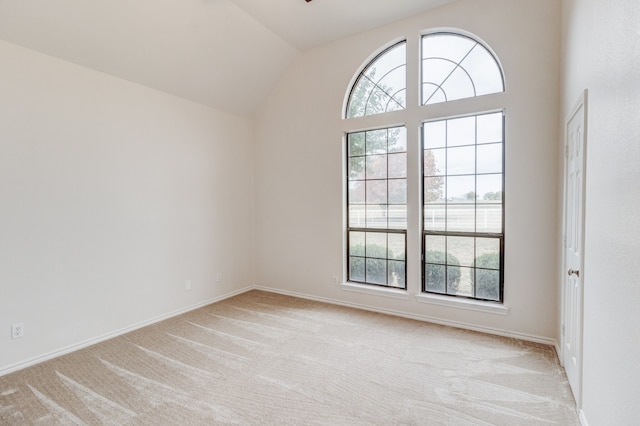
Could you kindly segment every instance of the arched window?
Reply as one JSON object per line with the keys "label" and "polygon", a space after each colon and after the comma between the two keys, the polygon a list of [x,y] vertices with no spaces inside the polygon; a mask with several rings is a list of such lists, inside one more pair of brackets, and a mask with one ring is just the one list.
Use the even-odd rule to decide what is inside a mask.
{"label": "arched window", "polygon": [[347,118],[359,117],[391,111],[406,109],[406,43],[403,41],[385,50],[374,59],[361,73],[353,86],[347,107]]}
{"label": "arched window", "polygon": [[422,104],[425,105],[467,98],[504,91],[504,84],[501,70],[495,58],[486,47],[470,37],[453,33],[434,33],[425,35],[422,39],[422,94]]}
{"label": "arched window", "polygon": [[[500,302],[503,298],[504,228],[504,110],[496,109],[469,114],[467,108],[456,114],[433,118],[436,104],[465,99],[505,91],[504,78],[499,62],[487,46],[470,36],[452,32],[436,32],[421,36],[421,56],[419,81],[407,84],[407,43],[403,41],[385,49],[364,67],[349,90],[345,118],[355,120],[366,116],[401,110],[413,116],[417,113],[425,116],[418,131],[410,131],[404,126],[397,126],[398,115],[387,126],[348,132],[346,136],[347,260],[347,277],[350,282],[408,289],[407,262],[421,262],[421,292]],[[417,174],[407,168],[408,147],[420,145],[420,181],[412,181]],[[407,250],[407,231],[412,228],[420,231],[421,251],[413,253]],[[420,87],[420,105],[407,105],[407,87]],[[421,188],[418,204],[408,200],[407,187]],[[421,221],[412,227],[407,217],[422,217]],[[407,140],[407,134],[420,135],[420,140]],[[385,123],[382,116],[376,123]]]}

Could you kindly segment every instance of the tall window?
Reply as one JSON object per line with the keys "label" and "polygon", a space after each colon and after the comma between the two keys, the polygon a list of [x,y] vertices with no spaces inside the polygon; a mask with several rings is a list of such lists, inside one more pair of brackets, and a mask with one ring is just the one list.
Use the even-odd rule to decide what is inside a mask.
{"label": "tall window", "polygon": [[[432,119],[437,104],[461,100],[504,91],[504,80],[498,61],[485,45],[472,37],[452,32],[424,34],[421,39],[420,83],[407,85],[406,41],[400,42],[384,50],[362,69],[350,90],[344,118],[353,120],[394,111],[425,115],[418,131],[407,132],[407,127],[396,125],[348,132],[346,136],[347,178],[347,246],[348,280],[352,282],[407,289],[408,284],[419,288],[422,292],[492,301],[503,301],[504,240],[504,112],[500,108]],[[421,252],[407,252],[408,217],[422,218],[414,228],[421,232]],[[419,174],[407,168],[407,154],[411,145],[420,147],[421,157]],[[409,283],[406,265],[413,261],[421,264],[421,283]],[[420,105],[407,105],[407,86],[419,88]],[[408,202],[407,186],[420,189],[419,204]],[[407,140],[407,133],[420,135],[420,140]],[[384,116],[375,122],[385,123]]]}
{"label": "tall window", "polygon": [[424,291],[500,301],[501,266],[503,238],[503,114],[499,112],[452,119],[445,119],[424,123],[422,127],[423,135],[423,238],[424,266],[423,277]]}
{"label": "tall window", "polygon": [[349,281],[401,288],[406,288],[406,235],[407,213],[406,132],[404,127],[397,127],[348,134],[348,217]]}

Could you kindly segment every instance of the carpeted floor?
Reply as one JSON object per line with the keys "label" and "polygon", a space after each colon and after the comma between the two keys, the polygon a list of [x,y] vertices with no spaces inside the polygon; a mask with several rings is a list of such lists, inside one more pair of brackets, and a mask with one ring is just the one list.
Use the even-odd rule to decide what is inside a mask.
{"label": "carpeted floor", "polygon": [[579,421],[566,377],[551,347],[257,291],[252,291],[0,378],[0,425],[215,425],[219,424],[262,425],[578,425]]}

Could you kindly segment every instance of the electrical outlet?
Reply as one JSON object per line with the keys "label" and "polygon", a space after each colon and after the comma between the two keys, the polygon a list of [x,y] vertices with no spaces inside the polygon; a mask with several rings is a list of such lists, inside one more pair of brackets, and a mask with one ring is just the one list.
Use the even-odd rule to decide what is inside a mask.
{"label": "electrical outlet", "polygon": [[191,291],[192,287],[192,285],[191,280],[187,280],[185,283],[185,291]]}
{"label": "electrical outlet", "polygon": [[334,276],[333,278],[334,282],[335,285],[339,285],[339,281],[338,276]]}
{"label": "electrical outlet", "polygon": [[223,277],[221,272],[218,272],[217,275],[217,282],[221,282],[223,281]]}
{"label": "electrical outlet", "polygon": [[13,339],[15,339],[20,338],[24,336],[24,324],[22,323],[16,323],[11,326],[12,338]]}

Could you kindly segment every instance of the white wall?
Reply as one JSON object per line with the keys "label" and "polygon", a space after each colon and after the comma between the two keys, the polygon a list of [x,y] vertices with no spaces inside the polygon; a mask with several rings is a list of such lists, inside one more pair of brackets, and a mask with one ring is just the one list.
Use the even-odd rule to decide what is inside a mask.
{"label": "white wall", "polygon": [[640,295],[638,255],[640,251],[640,222],[637,217],[640,206],[640,167],[640,80],[638,72],[640,67],[640,5],[636,0],[609,2],[594,0],[563,0],[564,75],[562,113],[566,116],[582,91],[588,88],[587,171],[584,289],[583,415],[589,425],[624,425],[637,424],[640,414],[638,399],[640,395],[640,324],[638,310]]}
{"label": "white wall", "polygon": [[[0,41],[0,373],[26,361],[210,300],[253,284],[252,255],[253,228],[252,126],[249,121]],[[25,338],[10,339],[10,324],[24,322]],[[192,280],[192,291],[185,292],[185,280]],[[216,272],[223,272],[223,283],[216,283]]]}
{"label": "white wall", "polygon": [[[288,70],[261,109],[256,120],[256,284],[283,291],[451,323],[460,323],[495,332],[515,335],[551,343],[558,339],[558,302],[556,294],[558,187],[558,107],[560,46],[560,3],[554,0],[461,0],[451,5],[322,47],[302,53]],[[505,304],[510,310],[507,316],[421,303],[411,297],[406,300],[349,292],[334,284],[333,276],[343,277],[342,135],[347,126],[341,119],[344,97],[351,79],[362,64],[382,46],[405,37],[417,37],[423,30],[452,27],[469,31],[487,42],[499,56],[506,73],[507,92],[499,97],[488,96],[469,102],[481,108],[503,106],[507,108],[506,143],[506,230]],[[409,293],[419,293],[419,260],[410,263]],[[418,122],[420,118],[399,113],[398,122]],[[418,235],[409,235],[409,245],[419,247]],[[408,196],[417,198],[418,187]],[[446,114],[447,106],[438,111]]]}

